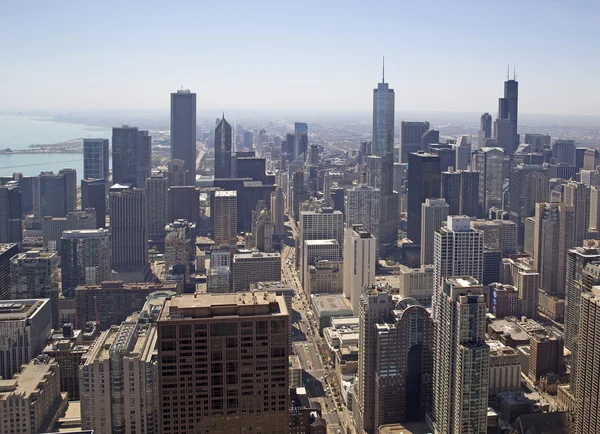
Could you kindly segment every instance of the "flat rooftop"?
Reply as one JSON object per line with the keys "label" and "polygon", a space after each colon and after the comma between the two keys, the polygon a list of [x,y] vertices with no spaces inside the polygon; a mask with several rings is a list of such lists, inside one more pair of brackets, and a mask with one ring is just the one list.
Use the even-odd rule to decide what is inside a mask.
{"label": "flat rooftop", "polygon": [[335,239],[328,239],[326,240],[308,240],[304,241],[305,244],[309,246],[326,246],[324,245],[338,246],[339,244],[337,240]]}
{"label": "flat rooftop", "polygon": [[25,400],[31,394],[35,392],[46,376],[53,365],[58,373],[58,364],[48,357],[41,357],[34,359],[23,369],[11,379],[0,380],[0,400],[8,399],[6,394],[12,394],[21,395]]}
{"label": "flat rooftop", "polygon": [[24,320],[33,316],[44,304],[49,303],[49,299],[27,299],[23,300],[8,300],[0,302],[0,321],[7,321]]}
{"label": "flat rooftop", "polygon": [[319,315],[324,312],[341,311],[351,311],[352,309],[349,302],[343,295],[339,294],[315,294],[311,295],[312,303]]}
{"label": "flat rooftop", "polygon": [[215,191],[215,197],[237,197],[237,191],[233,190],[228,190],[224,191],[222,190],[218,190],[220,191]]}
{"label": "flat rooftop", "polygon": [[251,259],[266,258],[279,258],[281,257],[280,253],[271,253],[257,252],[253,252],[251,253],[244,253],[234,254],[233,259],[234,262],[241,260]]}

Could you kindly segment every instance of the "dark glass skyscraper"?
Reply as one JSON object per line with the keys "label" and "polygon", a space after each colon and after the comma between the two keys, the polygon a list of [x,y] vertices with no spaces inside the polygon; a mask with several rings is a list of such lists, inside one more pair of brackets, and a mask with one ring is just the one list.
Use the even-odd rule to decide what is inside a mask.
{"label": "dark glass skyscraper", "polygon": [[293,160],[295,160],[299,155],[304,154],[305,161],[308,148],[308,127],[307,123],[297,122],[295,124],[295,138],[294,142],[293,155]]}
{"label": "dark glass skyscraper", "polygon": [[440,197],[440,184],[441,180],[440,165],[440,157],[432,154],[421,152],[409,154],[408,171],[408,191],[407,206],[408,214],[407,235],[409,239],[416,243],[420,242],[421,236],[421,205],[428,198],[436,198]]}
{"label": "dark glass skyscraper", "polygon": [[214,173],[214,178],[231,178],[232,174],[232,165],[231,161],[232,157],[232,130],[231,125],[227,122],[223,115],[223,117],[215,129],[215,150]]}
{"label": "dark glass skyscraper", "polygon": [[108,181],[109,177],[109,140],[107,139],[84,138],[83,141],[84,165],[84,170],[83,179],[97,179],[102,178]]}
{"label": "dark glass skyscraper", "polygon": [[486,146],[485,139],[492,137],[492,116],[486,112],[481,115],[480,121],[480,125],[478,141],[479,148]]}
{"label": "dark glass skyscraper", "polygon": [[135,187],[140,188],[144,188],[146,178],[150,175],[151,159],[151,137],[147,131],[142,131],[135,127],[125,126],[113,128],[112,146],[113,175],[113,184],[130,184]]}
{"label": "dark glass skyscraper", "polygon": [[186,173],[185,179],[186,185],[195,186],[196,165],[196,94],[183,89],[171,94],[171,159],[176,159],[183,160]]}
{"label": "dark glass skyscraper", "polygon": [[107,190],[106,180],[102,179],[81,179],[81,197],[82,209],[94,208],[96,212],[96,228],[104,228],[106,223],[106,212]]}
{"label": "dark glass skyscraper", "polygon": [[518,83],[515,76],[512,80],[508,79],[504,83],[504,97],[499,99],[498,114],[494,127],[494,137],[498,146],[502,147],[507,154],[513,154],[519,146],[519,137],[517,132],[518,118]]}
{"label": "dark glass skyscraper", "polygon": [[0,243],[17,243],[21,246],[22,240],[21,202],[21,193],[17,182],[12,181],[0,187]]}

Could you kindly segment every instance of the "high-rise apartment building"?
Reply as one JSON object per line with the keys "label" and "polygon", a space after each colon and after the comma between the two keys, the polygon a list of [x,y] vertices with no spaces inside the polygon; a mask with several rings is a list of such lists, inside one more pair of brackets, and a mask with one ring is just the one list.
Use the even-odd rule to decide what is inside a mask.
{"label": "high-rise apartment building", "polygon": [[251,253],[242,253],[234,255],[232,264],[233,272],[233,291],[246,291],[250,290],[252,284],[261,281],[277,281],[281,280],[281,257],[280,253],[266,253],[255,251]]}
{"label": "high-rise apartment building", "polygon": [[228,244],[237,239],[237,193],[234,189],[233,191],[216,191],[212,199],[211,213],[212,231],[212,235],[213,239],[217,245]]}
{"label": "high-rise apartment building", "polygon": [[485,147],[478,150],[478,164],[477,169],[480,173],[479,182],[479,200],[482,207],[482,215],[487,215],[491,207],[502,207],[502,197],[504,178],[503,171],[504,157],[504,153],[503,149],[495,147],[493,148]]}
{"label": "high-rise apartment building", "polygon": [[164,238],[165,232],[165,227],[168,221],[168,187],[169,181],[162,173],[153,173],[145,182],[145,214],[147,234],[150,239],[160,241]]}
{"label": "high-rise apartment building", "polygon": [[148,263],[148,240],[145,213],[145,190],[136,188],[131,185],[125,185],[115,184],[110,189],[110,224],[112,240],[112,266],[116,268],[129,269],[140,267],[145,267]]}
{"label": "high-rise apartment building", "polygon": [[434,433],[471,433],[486,434],[487,428],[488,389],[490,349],[485,342],[486,320],[486,309],[483,288],[475,278],[469,277],[450,277],[445,279],[443,285],[438,288],[439,308],[434,319],[436,323],[434,344],[433,381],[433,403],[429,421]]}
{"label": "high-rise apartment building", "polygon": [[359,311],[361,295],[365,285],[370,286],[375,283],[376,251],[377,251],[376,240],[372,234],[362,225],[353,225],[345,229],[344,254],[344,279],[343,290],[344,296],[351,301],[354,314],[357,315]]}
{"label": "high-rise apartment building", "polygon": [[578,338],[579,342],[577,365],[576,411],[575,434],[592,434],[600,431],[600,392],[597,387],[600,374],[600,345],[598,341],[600,320],[600,288],[596,286],[590,292],[582,294],[580,312],[580,325]]}
{"label": "high-rise apartment building", "polygon": [[399,294],[401,298],[413,298],[420,304],[425,307],[432,307],[433,288],[434,268],[432,265],[425,265],[418,268],[411,268],[404,265],[399,265],[399,270],[398,274],[399,282]]}
{"label": "high-rise apartment building", "polygon": [[175,93],[171,93],[171,160],[178,159],[184,161],[185,175],[185,185],[195,186],[196,168],[196,94],[186,89],[181,89]]}
{"label": "high-rise apartment building", "polygon": [[93,429],[95,433],[106,434],[118,433],[129,434],[159,434],[157,412],[160,393],[157,382],[158,371],[156,322],[166,299],[166,294],[156,293],[150,295],[140,312],[127,317],[122,323],[111,327],[100,335],[81,360],[80,379],[81,429]]}
{"label": "high-rise apartment building", "polygon": [[196,223],[183,220],[176,220],[165,227],[166,232],[165,241],[165,266],[167,271],[176,265],[184,265],[186,280],[190,279],[195,267],[196,249]]}
{"label": "high-rise apartment building", "polygon": [[112,166],[113,170],[112,179],[113,184],[129,184],[140,189],[144,188],[146,178],[150,176],[151,162],[151,153],[152,139],[148,132],[140,130],[136,127],[131,127],[126,124],[121,127],[114,127],[112,137]]}
{"label": "high-rise apartment building", "polygon": [[449,215],[466,215],[472,217],[476,217],[480,215],[479,192],[479,182],[480,174],[478,171],[466,170],[455,171],[451,169],[441,173],[441,196],[445,199],[449,206]]}
{"label": "high-rise apartment building", "polygon": [[420,241],[421,247],[421,257],[420,261],[422,265],[434,264],[434,232],[442,227],[442,223],[446,221],[449,214],[449,206],[444,199],[428,199],[422,204],[421,219],[421,237]]}
{"label": "high-rise apartment building", "polygon": [[456,170],[466,170],[470,168],[471,164],[471,157],[472,139],[471,135],[459,135],[454,146],[456,155]]}
{"label": "high-rise apartment building", "polygon": [[292,160],[296,160],[300,155],[304,154],[304,160],[306,160],[308,148],[308,124],[300,122],[295,122],[294,129],[294,137],[293,156]]}
{"label": "high-rise apartment building", "polygon": [[273,235],[279,237],[283,236],[285,233],[285,199],[282,187],[277,187],[275,191],[271,195],[271,213],[273,224]]}
{"label": "high-rise apartment building", "polygon": [[401,121],[400,140],[400,163],[408,163],[409,154],[415,152],[422,150],[426,150],[421,148],[421,139],[424,134],[430,127],[429,122],[413,122]]}
{"label": "high-rise apartment building", "polygon": [[58,328],[58,304],[59,292],[58,283],[59,279],[58,262],[58,256],[56,252],[42,252],[34,250],[25,253],[21,253],[11,258],[11,299],[15,300],[36,299],[50,299],[50,306],[52,317],[52,328]]}
{"label": "high-rise apartment building", "polygon": [[480,122],[480,126],[478,140],[478,144],[479,148],[486,146],[485,139],[492,137],[492,117],[488,112],[481,114]]}
{"label": "high-rise apartment building", "polygon": [[165,434],[192,432],[219,434],[251,431],[256,433],[288,434],[289,340],[289,316],[284,297],[257,291],[228,294],[201,294],[177,296],[168,300],[161,312],[158,323],[158,385],[161,392],[159,396],[159,431]]}
{"label": "high-rise apartment building", "polygon": [[76,179],[76,174],[74,169],[61,169],[57,175],[52,172],[41,172],[39,178],[39,187],[34,196],[34,201],[37,205],[34,202],[34,211],[38,209],[38,219],[46,216],[59,217],[65,216],[67,212],[76,210],[76,192],[77,188]]}
{"label": "high-rise apartment building", "polygon": [[91,208],[95,209],[96,219],[96,228],[100,229],[106,227],[106,214],[107,192],[107,183],[106,179],[81,179],[81,205],[83,210]]}
{"label": "high-rise apartment building", "polygon": [[9,244],[0,244],[0,300],[7,300],[11,298],[11,273],[10,269],[11,265],[11,258],[19,253],[19,249],[18,244],[14,243]]}
{"label": "high-rise apartment building", "polygon": [[231,125],[227,122],[223,115],[223,117],[216,127],[214,143],[215,149],[214,174],[214,178],[232,178],[232,157],[233,153],[232,140],[232,130]]}
{"label": "high-rise apartment building", "polygon": [[380,190],[363,184],[359,187],[350,188],[346,190],[345,203],[345,211],[346,227],[351,228],[355,225],[362,225],[370,233],[377,238],[379,235],[380,211]]}
{"label": "high-rise apartment building", "polygon": [[573,236],[573,245],[578,246],[582,245],[587,236],[590,224],[590,216],[591,188],[580,182],[571,181],[564,185],[563,192],[563,200],[565,204],[573,207],[575,214],[575,224]]}
{"label": "high-rise apartment building", "polygon": [[426,153],[420,152],[410,154],[408,158],[408,194],[407,203],[408,210],[407,237],[416,243],[421,241],[421,207],[427,198],[439,198],[441,186],[440,160],[439,156]]}
{"label": "high-rise apartment building", "polygon": [[44,217],[41,222],[43,247],[47,250],[57,251],[60,256],[60,241],[63,231],[70,230],[95,229],[97,222],[95,209],[88,208],[80,211],[70,212],[64,217]]}
{"label": "high-rise apartment building", "polygon": [[86,179],[100,179],[109,180],[109,139],[91,138],[83,138],[83,155],[84,169],[83,178]]}
{"label": "high-rise apartment building", "polygon": [[73,298],[75,288],[80,285],[87,285],[98,284],[111,278],[111,251],[110,232],[106,229],[88,229],[86,230],[67,230],[63,232],[60,242],[62,296]]}
{"label": "high-rise apartment building", "polygon": [[20,245],[22,242],[22,197],[18,182],[9,182],[5,185],[0,186],[0,243],[16,243]]}
{"label": "high-rise apartment building", "polygon": [[516,287],[518,291],[519,316],[524,316],[533,319],[537,318],[538,314],[540,276],[536,269],[532,258],[523,257],[521,258],[515,258],[504,260],[503,264],[508,268],[505,274],[505,282]]}
{"label": "high-rise apartment building", "polygon": [[0,344],[0,357],[2,361],[0,365],[0,375],[5,379],[10,379],[14,374],[19,372],[22,366],[42,353],[52,329],[52,312],[49,299],[30,299],[22,300],[14,299],[7,303],[0,304]]}

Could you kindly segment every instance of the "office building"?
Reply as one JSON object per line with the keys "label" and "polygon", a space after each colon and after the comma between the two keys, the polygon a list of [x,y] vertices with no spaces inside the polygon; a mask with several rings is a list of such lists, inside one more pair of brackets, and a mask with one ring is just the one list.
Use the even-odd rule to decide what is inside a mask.
{"label": "office building", "polygon": [[532,258],[524,257],[519,258],[508,259],[503,261],[507,268],[507,272],[504,275],[505,279],[505,283],[512,285],[518,289],[519,316],[535,319],[538,315],[540,276],[536,269]]}
{"label": "office building", "polygon": [[0,343],[0,357],[2,361],[0,365],[0,375],[5,379],[10,379],[15,374],[19,372],[22,366],[42,353],[52,329],[52,312],[49,299],[38,299],[18,300],[14,299],[0,303]]}
{"label": "office building", "polygon": [[413,122],[401,121],[400,140],[400,163],[408,163],[409,154],[415,152],[422,150],[425,151],[421,146],[421,140],[426,131],[429,130],[430,126],[429,122]]}
{"label": "office building", "polygon": [[214,141],[215,147],[214,176],[216,178],[232,178],[232,153],[233,149],[232,144],[232,130],[231,125],[227,122],[224,117],[221,120],[218,124],[215,130],[215,137]]}
{"label": "office building", "polygon": [[0,400],[4,405],[0,406],[0,433],[21,433],[26,434],[53,431],[61,412],[65,411],[67,405],[66,396],[60,393],[59,368],[57,362],[45,356],[40,356],[18,370],[14,377],[10,377],[0,380]]}
{"label": "office building", "polygon": [[165,227],[168,221],[168,187],[169,181],[162,173],[153,173],[150,177],[146,179],[145,186],[145,207],[146,229],[149,238],[160,242],[164,239],[165,231]]}
{"label": "office building", "polygon": [[433,264],[434,258],[434,232],[442,227],[442,223],[446,221],[449,214],[449,207],[444,199],[428,199],[422,204],[421,217],[422,215],[421,226],[421,237],[420,241],[421,247],[421,256],[420,261],[422,265]]}
{"label": "office building", "polygon": [[195,244],[196,238],[196,223],[183,220],[176,220],[165,227],[166,234],[165,239],[165,254],[164,256],[166,269],[168,270],[177,265],[181,265],[185,267],[185,271],[186,281],[190,281],[191,275],[195,267],[196,248]]}
{"label": "office building", "polygon": [[502,148],[497,148],[483,147],[478,152],[478,164],[477,169],[480,173],[479,181],[479,198],[482,208],[482,215],[487,215],[490,208],[495,207],[502,208],[502,198],[504,178],[503,172],[504,152]]}
{"label": "office building", "polygon": [[[354,413],[357,430],[375,434],[381,425],[392,423],[422,421],[431,404],[431,389],[433,325],[428,312],[413,299],[405,299],[397,303],[393,298],[388,287],[369,286],[365,288],[360,300],[359,329],[359,343],[358,386]],[[419,333],[415,334],[410,331],[419,329]]]}
{"label": "office building", "polygon": [[57,175],[52,172],[41,172],[39,178],[39,189],[35,192],[34,197],[34,211],[38,209],[38,220],[45,216],[58,217],[64,217],[70,211],[76,210],[76,175],[74,169],[62,169]]}
{"label": "office building", "polygon": [[340,246],[337,240],[331,239],[327,240],[310,240],[304,241],[301,251],[303,256],[300,259],[301,283],[308,299],[309,293],[308,276],[310,267],[313,266],[320,261],[342,261],[342,254]]}
{"label": "office building", "polygon": [[156,292],[167,292],[174,295],[178,290],[177,284],[172,282],[158,283],[124,283],[120,281],[106,281],[96,285],[78,286],[75,290],[75,304],[76,308],[75,323],[75,329],[82,329],[88,321],[95,322],[97,327],[103,331],[120,324],[133,312],[139,312],[143,307],[149,294]]}
{"label": "office building", "polygon": [[408,210],[407,237],[416,243],[421,241],[421,207],[427,198],[439,198],[441,188],[440,184],[441,178],[439,156],[420,152],[416,153],[410,154],[408,158]]}
{"label": "office building", "polygon": [[56,252],[41,252],[36,250],[32,250],[25,253],[21,253],[11,258],[11,300],[39,299],[49,299],[52,317],[52,328],[58,328],[58,303],[59,293],[58,282],[59,278],[58,263],[58,256]]}
{"label": "office building", "polygon": [[437,289],[439,304],[434,321],[440,325],[435,327],[433,370],[433,403],[429,421],[434,433],[478,433],[483,434],[487,432],[488,387],[490,354],[490,348],[485,342],[486,320],[486,308],[482,284],[472,277],[450,277],[445,279],[443,284]]}
{"label": "office building", "polygon": [[489,285],[488,309],[496,318],[501,319],[507,317],[519,317],[519,310],[518,289],[511,285],[494,282]]}
{"label": "office building", "polygon": [[527,217],[532,217],[535,213],[535,204],[541,202],[547,202],[549,195],[549,180],[548,169],[541,166],[527,165],[518,165],[515,167],[511,168],[508,196],[508,207],[510,219],[517,224],[517,242],[520,247],[524,244],[524,222]]}
{"label": "office building", "polygon": [[292,160],[296,160],[299,156],[303,155],[303,159],[306,160],[308,147],[308,127],[307,123],[295,122],[294,127],[294,139],[293,156]]}
{"label": "office building", "polygon": [[574,207],[558,203],[542,203],[535,204],[534,250],[533,255],[537,270],[540,274],[540,288],[550,295],[562,297],[565,295],[567,251],[573,247],[573,237],[575,229],[575,211]]}
{"label": "office building", "polygon": [[113,268],[130,269],[145,267],[148,263],[148,240],[145,213],[145,202],[146,198],[144,190],[128,185],[115,184],[110,189],[110,221],[112,241],[112,264]]}
{"label": "office building", "polygon": [[277,187],[275,191],[271,195],[271,212],[273,224],[273,232],[274,236],[279,237],[285,235],[285,199],[282,187]]}
{"label": "office building", "polygon": [[113,184],[130,184],[134,187],[143,189],[145,185],[145,180],[150,176],[152,139],[148,132],[140,130],[136,127],[131,127],[126,124],[121,127],[114,127],[112,137],[112,180]]}
{"label": "office building", "polygon": [[399,294],[401,298],[413,298],[421,305],[425,307],[431,307],[433,294],[434,268],[432,265],[424,265],[419,268],[411,268],[401,264],[399,267],[398,278]]}
{"label": "office building", "polygon": [[480,127],[479,131],[478,142],[479,148],[485,147],[485,139],[492,138],[492,117],[488,112],[483,113],[480,119]]}
{"label": "office building", "polygon": [[232,261],[233,275],[233,292],[250,290],[252,284],[261,281],[277,281],[281,280],[281,255],[278,253],[266,253],[255,251],[251,253],[245,253],[235,254]]}
{"label": "office building", "polygon": [[308,267],[307,276],[305,286],[307,294],[321,294],[325,293],[332,294],[339,294],[343,292],[344,279],[343,266],[343,261],[341,260],[321,260]]}
{"label": "office building", "polygon": [[207,270],[207,293],[227,293],[232,292],[233,285],[233,281],[231,271],[229,266],[215,266]]}
{"label": "office building", "polygon": [[591,291],[581,295],[580,320],[580,326],[578,338],[579,343],[577,367],[576,412],[575,432],[579,434],[587,433],[591,434],[600,431],[600,394],[597,386],[600,375],[600,349],[598,341],[598,324],[600,324],[600,287],[593,287]]}
{"label": "office building", "polygon": [[186,89],[181,89],[175,93],[171,93],[171,124],[170,128],[171,136],[171,160],[178,159],[184,161],[185,175],[185,185],[195,186],[196,170],[196,94]]}
{"label": "office building", "polygon": [[489,372],[489,382],[488,393],[491,398],[500,394],[514,392],[519,392],[521,388],[521,365],[519,359],[519,354],[517,350],[511,347],[507,346],[496,340],[487,340],[486,342],[490,349]]}
{"label": "office building", "polygon": [[95,210],[89,208],[80,211],[70,212],[64,217],[44,217],[41,222],[43,246],[45,250],[57,251],[60,256],[60,241],[63,231],[68,230],[72,230],[95,229],[97,224],[97,218]]}
{"label": "office building", "polygon": [[552,157],[555,164],[567,164],[565,165],[575,166],[576,162],[575,158],[576,156],[576,149],[574,140],[555,139],[552,145]]}
{"label": "office building", "polygon": [[273,225],[270,212],[265,202],[261,200],[257,203],[256,209],[252,211],[252,220],[251,233],[246,233],[246,248],[255,249],[267,253],[271,253],[273,249]]}
{"label": "office building", "polygon": [[[288,434],[289,340],[289,314],[283,297],[259,291],[228,294],[199,294],[174,297],[167,301],[158,321],[158,385],[160,390],[159,415],[159,431],[165,434],[188,431],[191,426],[194,431],[222,434],[240,431],[240,427],[252,427],[255,433]],[[190,340],[196,349],[194,357],[186,358],[186,348],[190,348]],[[199,384],[189,389],[186,384]]]}
{"label": "office building", "polygon": [[109,140],[105,139],[83,138],[83,160],[84,164],[83,169],[83,179],[109,179]]}
{"label": "office building", "polygon": [[355,225],[361,225],[371,234],[377,238],[379,235],[380,211],[380,190],[363,184],[359,187],[350,188],[346,190],[345,203],[345,208],[346,227],[351,228]]}
{"label": "office building", "polygon": [[455,168],[458,170],[468,170],[471,165],[471,159],[472,137],[469,135],[459,135],[454,146],[456,154],[456,164]]}
{"label": "office building", "polygon": [[226,245],[237,239],[237,218],[237,191],[216,191],[212,199],[211,210],[212,236],[216,245]]}
{"label": "office building", "polygon": [[71,212],[77,210],[77,177],[76,170],[71,168],[66,168],[59,171],[58,175],[63,177],[65,185],[65,190],[66,208],[67,212]]}
{"label": "office building", "polygon": [[440,140],[439,130],[431,129],[426,130],[421,137],[421,143],[420,150],[427,152],[431,152],[431,145],[439,144]]}
{"label": "office building", "polygon": [[536,134],[529,133],[525,134],[524,143],[531,146],[531,151],[536,153],[541,152],[546,148],[549,148],[551,144],[551,136],[546,134]]}
{"label": "office building", "polygon": [[368,232],[364,226],[358,225],[354,225],[345,229],[344,260],[344,296],[351,301],[354,314],[358,315],[360,304],[360,298],[365,285],[370,286],[375,283],[376,261],[376,241],[372,234]]}
{"label": "office building", "polygon": [[498,115],[494,125],[494,138],[499,146],[505,149],[506,153],[511,155],[515,152],[519,145],[518,124],[518,83],[515,76],[512,80],[508,77],[504,84],[504,97],[499,99]]}
{"label": "office building", "polygon": [[296,172],[292,173],[291,194],[291,211],[294,219],[298,221],[300,217],[300,204],[309,198],[309,195],[305,185],[304,178],[304,173],[300,168]]}
{"label": "office building", "polygon": [[160,394],[157,382],[158,373],[157,346],[157,329],[156,322],[168,295],[159,293],[150,295],[139,313],[134,313],[122,322],[101,333],[96,341],[82,358],[80,373],[80,396],[82,429],[93,429],[95,433],[153,434],[160,432],[157,426],[158,401]]}
{"label": "office building", "polygon": [[60,241],[61,263],[61,271],[62,293],[63,297],[73,298],[75,288],[80,285],[89,285],[98,284],[111,278],[111,249],[110,232],[106,229],[89,229],[85,230],[65,230]]}
{"label": "office building", "polygon": [[19,253],[19,248],[17,243],[13,243],[11,244],[0,244],[0,300],[7,300],[11,298],[11,259]]}
{"label": "office building", "polygon": [[189,186],[176,186],[168,188],[168,220],[172,221],[180,219],[196,222],[199,220],[200,209],[199,202],[200,190],[194,186],[187,185]]}
{"label": "office building", "polygon": [[187,172],[185,169],[185,162],[179,159],[175,159],[167,162],[167,169],[168,187],[178,186],[182,186],[186,185],[186,177],[188,177]]}
{"label": "office building", "polygon": [[565,204],[573,207],[575,214],[575,224],[573,236],[573,242],[575,246],[580,246],[587,237],[588,231],[590,224],[590,213],[591,191],[590,187],[583,184],[583,183],[571,181],[564,185],[563,195]]}
{"label": "office building", "polygon": [[95,209],[96,221],[96,228],[100,229],[105,228],[106,224],[107,183],[106,179],[81,179],[81,206],[83,210],[91,208]]}
{"label": "office building", "polygon": [[[517,235],[516,226],[514,222],[506,220],[471,219],[471,227],[475,229],[483,231],[484,235],[484,248],[488,250],[501,251],[503,256],[506,257],[512,254],[516,253],[517,244],[516,239]],[[533,245],[533,236],[530,243]],[[533,217],[530,221],[534,221]]]}
{"label": "office building", "polygon": [[0,243],[16,243],[21,245],[22,241],[22,197],[18,182],[9,182],[5,185],[0,186]]}

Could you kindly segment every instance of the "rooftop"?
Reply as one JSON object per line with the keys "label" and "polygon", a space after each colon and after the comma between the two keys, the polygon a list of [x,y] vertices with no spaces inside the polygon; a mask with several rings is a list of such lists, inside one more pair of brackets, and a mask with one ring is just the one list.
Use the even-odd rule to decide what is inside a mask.
{"label": "rooftop", "polygon": [[40,385],[51,371],[53,367],[58,371],[58,364],[53,360],[46,356],[38,356],[28,364],[17,374],[11,379],[0,380],[0,400],[6,400],[9,394],[21,395],[23,399],[27,399],[31,394],[38,390]]}
{"label": "rooftop", "polygon": [[305,244],[309,246],[323,246],[327,245],[334,246],[338,246],[339,244],[337,240],[333,239],[329,239],[325,240],[308,240],[304,241]]}
{"label": "rooftop", "polygon": [[25,320],[32,317],[41,307],[50,301],[50,299],[27,299],[23,300],[9,300],[0,302],[0,321],[6,321]]}
{"label": "rooftop", "polygon": [[18,244],[12,243],[13,244],[8,243],[10,244],[0,244],[0,254],[2,254],[10,249],[15,247]]}
{"label": "rooftop", "polygon": [[62,234],[62,238],[67,239],[94,238],[104,238],[109,236],[109,230],[105,229],[85,229],[81,230],[65,230]]}
{"label": "rooftop", "polygon": [[349,301],[341,294],[312,294],[311,297],[311,303],[319,313],[337,311],[339,312],[352,311]]}
{"label": "rooftop", "polygon": [[220,191],[215,191],[215,197],[237,197],[237,192],[234,190],[226,190],[228,191],[218,190]]}

